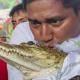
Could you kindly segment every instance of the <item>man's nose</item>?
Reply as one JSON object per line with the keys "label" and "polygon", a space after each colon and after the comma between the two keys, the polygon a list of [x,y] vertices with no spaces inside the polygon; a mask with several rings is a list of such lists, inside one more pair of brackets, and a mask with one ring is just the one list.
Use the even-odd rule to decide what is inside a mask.
{"label": "man's nose", "polygon": [[41,35],[42,41],[48,41],[52,39],[52,28],[51,30],[50,26],[47,25],[49,24],[42,24],[41,31]]}

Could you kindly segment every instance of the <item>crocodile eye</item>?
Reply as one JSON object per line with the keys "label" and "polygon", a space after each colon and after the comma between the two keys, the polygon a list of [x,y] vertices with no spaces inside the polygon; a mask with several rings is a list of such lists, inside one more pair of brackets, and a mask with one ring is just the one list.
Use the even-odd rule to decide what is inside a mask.
{"label": "crocodile eye", "polygon": [[28,41],[30,42],[27,42],[27,44],[32,45],[36,44],[32,41]]}

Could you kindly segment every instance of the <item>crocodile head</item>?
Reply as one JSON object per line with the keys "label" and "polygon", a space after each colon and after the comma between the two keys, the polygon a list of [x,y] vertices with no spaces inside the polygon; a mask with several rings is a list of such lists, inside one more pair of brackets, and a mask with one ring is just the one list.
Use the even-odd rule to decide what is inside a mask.
{"label": "crocodile head", "polygon": [[[62,66],[65,56],[66,58],[66,53],[63,52],[57,49],[53,48],[54,49],[47,48],[44,46],[40,46],[42,45],[38,46],[34,45],[36,44],[30,45],[26,43],[23,43],[19,45],[13,45],[4,43],[0,43],[0,57],[4,60],[10,64],[14,66],[23,72],[24,76],[25,75],[23,70],[25,70],[25,71],[27,75],[28,76],[26,80],[32,78],[36,76],[44,75],[44,74],[48,75],[50,73],[54,73],[52,72],[57,73],[59,71]],[[26,69],[23,69],[24,68]]]}

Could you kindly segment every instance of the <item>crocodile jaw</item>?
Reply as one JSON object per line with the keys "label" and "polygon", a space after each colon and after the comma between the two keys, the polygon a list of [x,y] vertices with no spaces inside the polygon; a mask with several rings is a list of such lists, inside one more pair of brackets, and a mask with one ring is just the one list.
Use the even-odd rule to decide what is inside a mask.
{"label": "crocodile jaw", "polygon": [[43,49],[41,48],[36,47],[35,45],[31,46],[26,44],[25,46],[25,44],[19,45],[11,45],[3,43],[1,43],[0,46],[0,57],[6,61],[10,64],[17,68],[22,72],[26,79],[27,80],[31,79],[37,76],[37,77],[39,76],[53,74],[57,74],[60,69],[62,66],[64,59],[66,56],[66,54],[59,52],[58,54],[58,51],[54,50],[53,49],[53,53],[51,50],[51,53],[43,47]]}

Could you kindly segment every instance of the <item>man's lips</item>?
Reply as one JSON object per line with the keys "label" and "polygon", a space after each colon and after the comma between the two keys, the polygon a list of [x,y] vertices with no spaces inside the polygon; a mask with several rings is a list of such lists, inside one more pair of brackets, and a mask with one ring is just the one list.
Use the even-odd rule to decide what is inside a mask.
{"label": "man's lips", "polygon": [[37,44],[40,44],[41,46],[41,44],[47,47],[55,47],[56,44],[61,44],[62,43],[60,39],[59,41],[57,38],[51,38],[51,39],[44,41],[43,41],[39,40],[41,41],[37,40]]}
{"label": "man's lips", "polygon": [[52,40],[42,41],[38,41],[38,44],[41,45],[41,44],[47,47],[53,47],[53,40],[51,39]]}

